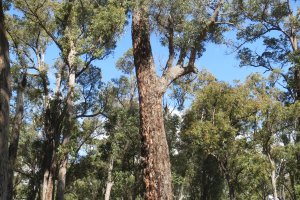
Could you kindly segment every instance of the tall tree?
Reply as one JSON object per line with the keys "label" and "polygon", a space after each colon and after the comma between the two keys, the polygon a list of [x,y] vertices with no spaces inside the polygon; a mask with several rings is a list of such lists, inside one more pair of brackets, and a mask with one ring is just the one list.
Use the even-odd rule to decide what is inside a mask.
{"label": "tall tree", "polygon": [[[233,3],[241,20],[250,22],[239,28],[237,36],[240,42],[239,46],[239,56],[241,60],[241,66],[247,66],[260,67],[264,68],[266,72],[270,72],[273,79],[274,84],[278,84],[282,87],[286,89],[286,98],[282,100],[289,104],[300,100],[299,55],[299,32],[300,28],[299,19],[299,6],[295,1],[285,0],[274,0],[268,1],[264,0],[252,1],[244,0],[242,1],[233,1]],[[300,151],[295,152],[295,158],[298,163],[290,177],[296,185],[295,188],[300,186]],[[247,45],[256,41],[262,42],[264,49],[256,50]],[[295,145],[299,147],[300,141],[300,119],[299,119]]]}
{"label": "tall tree", "polygon": [[[209,32],[216,29],[215,24],[218,15],[222,5],[222,0],[213,3],[209,1],[160,1],[144,0],[146,1],[134,1],[132,17],[132,37],[134,61],[138,86],[140,107],[140,132],[142,139],[142,151],[144,174],[144,181],[146,189],[146,199],[173,199],[171,170],[169,154],[169,150],[166,138],[163,116],[162,98],[171,83],[180,77],[190,73],[196,72],[195,65],[196,58],[202,53],[203,49],[202,42],[206,40]],[[163,43],[169,48],[169,56],[162,76],[157,75],[150,42],[151,26],[154,26],[159,33],[163,36]],[[179,52],[178,60],[176,65],[173,64],[176,57],[176,52]],[[210,5],[213,9],[210,13],[208,10]],[[185,60],[189,55],[188,62],[186,65]],[[181,39],[175,36],[180,35]]]}
{"label": "tall tree", "polygon": [[[63,199],[65,187],[68,158],[68,145],[75,128],[76,113],[75,98],[75,87],[77,79],[91,66],[93,61],[98,59],[102,59],[110,53],[115,46],[116,39],[122,31],[125,20],[125,14],[122,2],[114,1],[92,1],[88,0],[84,1],[73,0],[59,1],[46,1],[42,3],[15,0],[15,6],[24,14],[26,18],[39,25],[52,40],[56,45],[61,54],[62,60],[64,64],[60,71],[65,71],[62,83],[68,83],[62,86],[68,90],[66,95],[61,94],[62,88],[58,87],[55,97],[52,99],[48,98],[50,93],[45,94],[46,101],[45,102],[45,134],[46,136],[44,162],[42,171],[44,175],[42,194],[43,199],[53,199],[53,179],[55,175],[56,167],[58,168],[58,180],[56,194],[56,199]],[[60,100],[63,105],[62,113],[56,116],[52,109],[58,109]],[[56,156],[59,145],[63,150],[60,151],[63,155]],[[58,98],[63,97],[63,102]],[[62,81],[57,81],[58,85]],[[84,112],[89,112],[89,109]]]}
{"label": "tall tree", "polygon": [[8,194],[7,190],[8,182],[8,171],[9,167],[8,160],[8,143],[9,121],[9,104],[10,98],[9,79],[10,69],[9,54],[9,50],[8,41],[6,35],[4,19],[3,2],[0,0],[0,200],[6,200]]}

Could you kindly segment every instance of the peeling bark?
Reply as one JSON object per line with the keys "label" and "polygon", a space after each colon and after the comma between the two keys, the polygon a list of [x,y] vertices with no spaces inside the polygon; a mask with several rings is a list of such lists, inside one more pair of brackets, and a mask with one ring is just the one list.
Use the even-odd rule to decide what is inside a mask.
{"label": "peeling bark", "polygon": [[161,82],[156,73],[151,51],[148,19],[143,16],[144,8],[134,10],[133,18],[132,31],[134,53],[134,59],[136,70],[139,94],[140,110],[140,133],[142,137],[142,149],[144,181],[146,192],[145,197],[150,200],[159,199],[173,199],[171,180],[171,172],[169,152],[165,131],[163,119],[162,96]]}

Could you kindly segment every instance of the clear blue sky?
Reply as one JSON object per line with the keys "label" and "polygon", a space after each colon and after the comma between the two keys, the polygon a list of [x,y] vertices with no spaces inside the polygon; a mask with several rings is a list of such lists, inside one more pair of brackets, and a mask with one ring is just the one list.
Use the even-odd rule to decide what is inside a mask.
{"label": "clear blue sky", "polygon": [[[234,53],[229,54],[229,49],[224,45],[220,45],[208,43],[206,47],[206,50],[201,58],[197,60],[197,66],[199,70],[205,68],[207,69],[216,76],[218,80],[226,81],[231,82],[234,80],[244,80],[250,73],[257,72],[263,72],[263,69],[255,69],[251,67],[246,67],[240,68],[238,65],[239,62],[236,58],[236,54]],[[95,64],[101,67],[103,74],[103,79],[106,81],[121,75],[121,72],[115,69],[115,63],[132,45],[130,25],[125,28],[125,32],[118,42],[114,53],[104,60],[95,62]],[[168,56],[168,50],[160,45],[159,41],[156,35],[153,33],[151,37],[152,50],[154,55],[156,64],[159,69],[159,65],[164,65],[166,60]]]}
{"label": "clear blue sky", "polygon": [[[206,46],[206,50],[201,58],[197,60],[196,64],[199,70],[206,68],[219,80],[230,82],[232,83],[233,80],[239,80],[243,81],[250,74],[254,72],[263,72],[263,70],[250,67],[246,67],[240,68],[238,65],[239,62],[236,58],[236,53],[229,54],[230,49],[224,45],[208,43]],[[103,81],[107,82],[113,78],[119,77],[122,73],[115,68],[115,63],[128,49],[132,47],[130,24],[126,26],[123,34],[120,38],[115,49],[112,54],[107,57],[103,60],[95,61],[94,64],[102,69]],[[160,45],[158,37],[153,33],[151,37],[152,50],[154,57],[158,69],[161,64],[163,67],[168,56],[168,50]],[[46,63],[52,65],[59,56],[59,51],[53,43],[47,50],[45,58]],[[50,77],[54,78],[54,71],[49,71]]]}

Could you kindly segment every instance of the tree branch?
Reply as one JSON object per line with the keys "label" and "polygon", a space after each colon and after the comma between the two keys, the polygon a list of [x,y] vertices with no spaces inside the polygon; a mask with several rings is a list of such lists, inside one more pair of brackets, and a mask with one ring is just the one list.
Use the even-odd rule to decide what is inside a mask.
{"label": "tree branch", "polygon": [[[172,49],[173,47],[173,43],[169,44],[169,58],[167,63],[167,67],[161,78],[161,82],[163,87],[161,92],[165,92],[165,91],[172,82],[185,75],[191,73],[197,73],[197,70],[194,65],[195,65],[196,57],[198,49],[199,43],[205,39],[210,29],[214,26],[220,10],[223,3],[223,0],[219,0],[212,16],[210,17],[209,24],[200,32],[195,41],[194,47],[193,47],[190,52],[190,56],[187,67],[183,67],[183,61],[186,55],[186,51],[181,51],[180,54],[177,65],[171,68],[172,64],[173,60],[172,61],[174,54],[173,56],[174,49]],[[169,43],[174,41],[170,40],[173,38],[169,38]]]}

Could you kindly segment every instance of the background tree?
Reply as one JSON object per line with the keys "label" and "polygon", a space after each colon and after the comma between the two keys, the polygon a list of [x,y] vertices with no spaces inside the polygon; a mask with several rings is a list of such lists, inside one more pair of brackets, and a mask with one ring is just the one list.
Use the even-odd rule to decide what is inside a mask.
{"label": "background tree", "polygon": [[[64,194],[67,163],[67,146],[71,139],[72,131],[74,126],[75,110],[75,85],[76,79],[86,71],[94,60],[103,58],[111,52],[115,45],[115,39],[122,30],[123,25],[125,21],[125,14],[121,4],[113,1],[100,3],[87,1],[83,3],[82,1],[48,1],[38,4],[34,2],[25,1],[14,1],[16,8],[23,12],[24,16],[33,22],[38,24],[53,41],[61,53],[63,65],[59,70],[58,74],[66,70],[65,76],[60,78],[66,78],[67,84],[63,86],[68,89],[66,95],[61,95],[64,100],[62,101],[66,106],[63,113],[60,116],[60,121],[50,119],[56,115],[52,111],[61,105],[56,104],[61,100],[57,100],[46,101],[45,117],[48,118],[45,124],[50,126],[45,128],[47,140],[46,143],[44,165],[43,169],[44,173],[43,199],[52,199],[53,183],[53,179],[56,167],[59,169],[57,191],[56,197],[61,200]],[[57,157],[55,152],[60,145],[65,146],[64,155]],[[64,139],[60,141],[60,134],[62,134]],[[56,90],[60,93],[61,87]],[[115,17],[110,16],[114,13]],[[60,161],[56,162],[59,157]]]}
{"label": "background tree", "polygon": [[8,172],[9,167],[8,164],[8,142],[9,120],[9,103],[10,99],[9,78],[10,68],[9,53],[9,49],[8,42],[6,36],[4,18],[3,4],[2,0],[0,2],[0,128],[0,185],[0,199],[7,200]]}
{"label": "background tree", "polygon": [[[264,68],[266,72],[270,72],[273,79],[273,83],[277,84],[286,89],[286,97],[282,100],[289,104],[299,100],[300,95],[299,91],[300,82],[299,82],[298,51],[299,41],[298,43],[299,33],[299,7],[296,2],[287,0],[284,1],[278,0],[270,1],[234,1],[235,9],[241,11],[235,13],[239,16],[240,20],[247,21],[244,26],[239,27],[237,37],[240,41],[238,46],[239,50],[239,57],[241,60],[241,66],[247,66],[260,67]],[[295,151],[295,158],[298,163],[293,173],[290,177],[295,184],[295,188],[299,187],[300,159],[300,153]],[[263,45],[264,49],[259,50],[255,50],[246,43],[252,43],[259,40],[259,43]],[[299,146],[300,137],[298,133],[295,145]]]}

